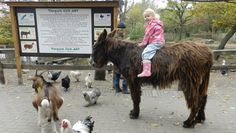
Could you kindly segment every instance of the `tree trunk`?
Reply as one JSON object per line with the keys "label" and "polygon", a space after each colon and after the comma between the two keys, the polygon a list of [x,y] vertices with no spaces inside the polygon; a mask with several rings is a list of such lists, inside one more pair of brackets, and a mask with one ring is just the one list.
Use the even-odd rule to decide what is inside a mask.
{"label": "tree trunk", "polygon": [[[222,40],[220,43],[220,44],[217,49],[224,49],[225,46],[229,39],[233,36],[236,31],[236,25],[234,25],[231,29]],[[215,57],[215,60],[218,60],[220,56],[221,55],[215,55],[214,59]]]}
{"label": "tree trunk", "polygon": [[0,61],[0,84],[5,84],[5,80],[4,75],[2,63]]}
{"label": "tree trunk", "polygon": [[179,40],[182,40],[182,36],[183,32],[182,34],[183,30],[183,26],[184,25],[180,24],[180,27],[179,31],[180,29],[179,34]]}

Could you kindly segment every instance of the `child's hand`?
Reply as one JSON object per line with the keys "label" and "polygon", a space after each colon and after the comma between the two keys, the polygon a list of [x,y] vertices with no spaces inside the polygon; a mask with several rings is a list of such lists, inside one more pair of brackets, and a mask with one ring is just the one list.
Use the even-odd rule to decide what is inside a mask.
{"label": "child's hand", "polygon": [[138,45],[139,47],[143,47],[146,46],[142,43],[139,43]]}

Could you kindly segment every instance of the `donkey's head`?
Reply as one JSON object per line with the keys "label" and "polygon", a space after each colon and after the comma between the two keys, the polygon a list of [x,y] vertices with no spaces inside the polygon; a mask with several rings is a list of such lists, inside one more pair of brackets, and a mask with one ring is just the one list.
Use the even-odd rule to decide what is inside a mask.
{"label": "donkey's head", "polygon": [[110,38],[111,38],[115,35],[116,31],[115,29],[112,33],[107,34],[107,32],[104,28],[104,30],[99,36],[96,42],[93,47],[92,58],[92,65],[95,67],[101,68],[102,67],[106,64],[107,64],[108,60],[107,55],[107,51],[110,44],[109,43],[107,40]]}

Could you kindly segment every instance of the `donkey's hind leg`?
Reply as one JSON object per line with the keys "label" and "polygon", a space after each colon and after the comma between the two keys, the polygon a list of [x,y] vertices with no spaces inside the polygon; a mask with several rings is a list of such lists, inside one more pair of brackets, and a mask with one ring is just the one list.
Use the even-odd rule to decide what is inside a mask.
{"label": "donkey's hind leg", "polygon": [[205,107],[207,100],[207,96],[204,96],[202,99],[199,111],[196,118],[196,122],[199,123],[203,123],[205,120],[205,113],[204,109],[205,111]]}
{"label": "donkey's hind leg", "polygon": [[194,128],[195,124],[196,124],[195,119],[196,115],[198,111],[197,112],[197,108],[193,108],[192,107],[191,112],[187,120],[183,122],[183,127],[186,128]]}
{"label": "donkey's hind leg", "polygon": [[207,74],[205,75],[199,88],[200,100],[200,108],[196,118],[196,122],[199,123],[201,123],[205,121],[205,108],[207,101],[207,93],[209,81],[210,76],[210,72],[207,72],[209,73],[205,73]]}
{"label": "donkey's hind leg", "polygon": [[[190,108],[190,112],[191,111],[189,116],[187,120],[183,122],[183,127],[186,128],[194,128],[194,127],[196,123],[195,119],[200,107],[199,101],[199,97],[197,91],[199,90],[195,89],[199,87],[193,88],[193,85],[191,89],[190,85],[191,87],[190,83],[189,85],[189,89],[186,89],[182,92],[184,92],[185,99],[187,103],[188,108]],[[189,83],[191,82],[187,82]]]}

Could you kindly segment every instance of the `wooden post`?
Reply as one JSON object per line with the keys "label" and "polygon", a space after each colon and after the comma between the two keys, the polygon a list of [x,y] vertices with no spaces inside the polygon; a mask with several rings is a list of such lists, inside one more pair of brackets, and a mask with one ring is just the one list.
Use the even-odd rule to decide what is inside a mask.
{"label": "wooden post", "polygon": [[105,80],[106,72],[105,70],[97,70],[96,69],[95,74],[94,80]]}
{"label": "wooden post", "polygon": [[4,75],[3,66],[1,62],[0,63],[0,82],[1,84],[5,84],[5,80]]}
{"label": "wooden post", "polygon": [[117,29],[118,21],[118,14],[119,12],[118,7],[116,7],[112,10],[114,10],[114,21],[113,19],[114,25],[114,29]]}
{"label": "wooden post", "polygon": [[[97,80],[105,80],[106,72],[105,70],[97,70],[95,71],[95,75],[94,79]],[[114,15],[113,21],[114,27],[114,29],[117,29],[118,21],[117,22],[118,12],[118,7],[116,7],[113,9],[114,13],[113,15]]]}
{"label": "wooden post", "polygon": [[18,37],[17,32],[18,34],[18,29],[15,27],[17,27],[16,22],[16,17],[14,13],[15,13],[15,8],[11,6],[10,9],[10,13],[12,25],[12,34],[14,43],[15,53],[16,64],[17,72],[18,80],[18,84],[21,85],[23,84],[23,80],[22,76],[21,65],[19,49],[19,44]]}

